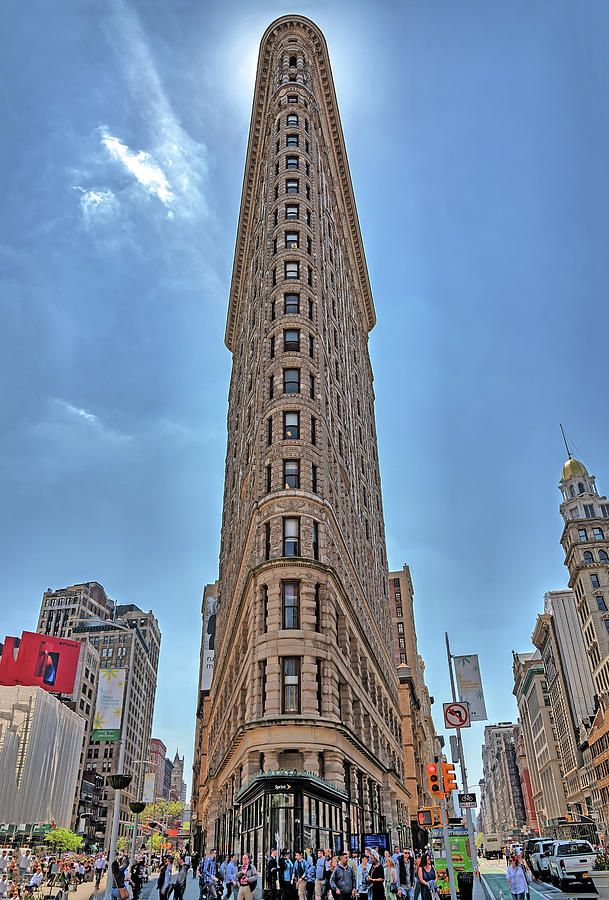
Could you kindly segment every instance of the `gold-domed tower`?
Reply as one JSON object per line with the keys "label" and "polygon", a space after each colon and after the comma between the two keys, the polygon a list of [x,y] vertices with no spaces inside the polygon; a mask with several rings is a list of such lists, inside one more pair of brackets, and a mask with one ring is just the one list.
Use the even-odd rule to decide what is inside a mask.
{"label": "gold-domed tower", "polygon": [[585,465],[570,455],[564,464],[559,488],[563,496],[560,511],[565,523],[561,541],[565,554],[565,563],[570,573],[569,586],[574,591],[579,617],[597,693],[609,693],[609,503],[606,496],[599,495],[595,482],[595,476],[589,474]]}

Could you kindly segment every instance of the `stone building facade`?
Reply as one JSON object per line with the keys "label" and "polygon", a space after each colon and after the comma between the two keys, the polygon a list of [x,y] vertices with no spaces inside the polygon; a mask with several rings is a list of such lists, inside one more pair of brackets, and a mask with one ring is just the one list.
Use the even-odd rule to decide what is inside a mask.
{"label": "stone building facade", "polygon": [[526,814],[518,768],[514,729],[514,723],[499,723],[485,727],[482,751],[484,790],[481,800],[481,808],[483,817],[484,833],[498,833],[504,839],[519,831],[526,822]]}
{"label": "stone building facade", "polygon": [[389,572],[390,601],[393,627],[393,641],[394,657],[400,685],[399,692],[405,768],[405,783],[409,793],[409,810],[413,835],[417,830],[417,812],[418,808],[438,805],[429,794],[426,764],[440,761],[442,750],[437,738],[431,710],[432,700],[425,682],[425,668],[423,660],[418,651],[414,610],[414,589],[409,565],[404,565],[402,571]]}
{"label": "stone building facade", "polygon": [[365,832],[391,832],[393,840],[408,824],[397,675],[393,657],[387,564],[374,413],[373,379],[367,343],[375,315],[326,43],[321,32],[311,21],[295,14],[274,21],[263,36],[259,55],[225,339],[233,358],[227,422],[228,434],[215,641],[215,668],[209,696],[198,707],[203,720],[195,750],[198,793],[207,799],[200,835],[201,847],[253,852],[256,863],[277,843],[292,848],[358,846]]}
{"label": "stone building facade", "polygon": [[546,674],[539,649],[533,653],[513,654],[514,693],[518,706],[525,752],[528,763],[533,804],[538,825],[541,831],[550,820],[566,815],[568,811],[564,788],[562,764],[556,734]]}

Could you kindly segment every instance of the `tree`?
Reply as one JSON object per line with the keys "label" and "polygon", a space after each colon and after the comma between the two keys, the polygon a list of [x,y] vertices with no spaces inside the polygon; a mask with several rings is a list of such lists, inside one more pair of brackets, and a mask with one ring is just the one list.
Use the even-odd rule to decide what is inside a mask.
{"label": "tree", "polygon": [[67,851],[73,851],[82,845],[83,838],[71,830],[64,828],[55,828],[46,835],[44,840],[52,844],[55,850],[59,849],[60,852]]}
{"label": "tree", "polygon": [[124,836],[118,837],[116,846],[118,851],[124,852],[127,848],[129,843],[128,839]]}
{"label": "tree", "polygon": [[153,819],[153,808],[155,821],[179,818],[185,804],[180,801],[175,801],[157,800],[154,805],[151,803],[147,804],[144,810],[140,815],[142,821]]}

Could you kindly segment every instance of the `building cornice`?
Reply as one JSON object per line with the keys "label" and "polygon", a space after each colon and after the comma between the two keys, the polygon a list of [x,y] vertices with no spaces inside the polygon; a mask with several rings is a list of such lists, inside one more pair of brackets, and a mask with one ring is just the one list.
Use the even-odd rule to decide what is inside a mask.
{"label": "building cornice", "polygon": [[311,50],[311,65],[315,67],[322,97],[321,111],[324,117],[322,125],[327,130],[329,147],[333,150],[333,160],[346,216],[346,231],[350,238],[350,246],[361,298],[363,302],[365,321],[369,332],[374,326],[376,319],[359,222],[326,41],[322,33],[312,21],[298,14],[278,18],[269,27],[262,38],[259,54],[241,202],[238,225],[225,337],[226,346],[233,352],[236,325],[240,307],[245,298],[246,257],[248,241],[252,232],[255,196],[254,189],[259,182],[257,172],[262,160],[263,147],[266,135],[265,125],[271,99],[271,78],[269,72],[274,51],[279,40],[291,32],[306,40]]}

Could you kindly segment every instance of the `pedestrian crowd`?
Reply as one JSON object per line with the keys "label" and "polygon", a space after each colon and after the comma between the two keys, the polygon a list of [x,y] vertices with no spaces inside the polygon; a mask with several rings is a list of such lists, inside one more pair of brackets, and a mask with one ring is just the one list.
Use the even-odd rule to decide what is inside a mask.
{"label": "pedestrian crowd", "polygon": [[318,849],[315,860],[309,851],[305,853],[273,850],[265,860],[262,873],[257,872],[250,855],[244,854],[238,863],[236,853],[219,860],[214,849],[192,869],[199,876],[200,900],[250,900],[261,876],[264,900],[420,900],[437,900],[436,873],[429,853],[414,853],[408,849],[395,848],[392,856],[387,850],[382,854],[375,848],[366,849],[363,853],[345,851],[334,856],[330,850]]}
{"label": "pedestrian crowd", "polygon": [[[76,889],[79,884],[96,879],[97,887],[106,864],[102,855],[72,854],[63,858],[54,854],[36,854],[32,850],[25,848],[13,851],[4,849],[0,853],[0,898],[26,898],[40,894],[44,887],[49,889],[44,892],[60,899],[64,894]],[[100,858],[104,862],[100,870]]]}

